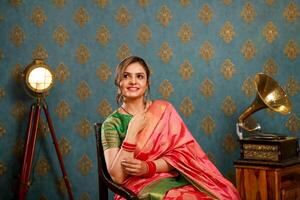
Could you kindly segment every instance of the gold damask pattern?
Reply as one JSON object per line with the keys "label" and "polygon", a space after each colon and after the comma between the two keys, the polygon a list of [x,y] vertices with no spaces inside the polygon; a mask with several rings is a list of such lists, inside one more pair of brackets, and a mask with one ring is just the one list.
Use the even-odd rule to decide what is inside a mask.
{"label": "gold damask pattern", "polygon": [[104,8],[107,6],[109,0],[95,0],[95,1],[99,7],[103,9]]}
{"label": "gold damask pattern", "polygon": [[0,49],[0,61],[4,59],[4,53],[2,49]]}
{"label": "gold damask pattern", "polygon": [[257,51],[254,44],[251,40],[247,40],[244,44],[241,50],[242,55],[243,55],[246,60],[250,60],[254,58],[256,54],[256,50]]}
{"label": "gold damask pattern", "polygon": [[22,0],[10,0],[10,4],[15,7],[17,7],[21,6],[22,2]]}
{"label": "gold damask pattern", "polygon": [[166,5],[162,5],[159,11],[160,12],[158,12],[156,17],[159,22],[165,27],[167,27],[172,19],[172,16],[171,11]]}
{"label": "gold damask pattern", "polygon": [[0,162],[0,177],[4,175],[6,173],[7,169],[7,168],[4,163]]}
{"label": "gold damask pattern", "polygon": [[152,34],[150,29],[146,24],[142,24],[144,25],[141,25],[138,31],[137,36],[138,41],[145,46],[146,45],[149,43],[152,37]]}
{"label": "gold damask pattern", "polygon": [[297,95],[300,90],[300,85],[295,78],[296,77],[289,77],[288,81],[286,85],[285,89],[290,96],[294,96]]}
{"label": "gold damask pattern", "polygon": [[180,0],[180,2],[181,6],[186,7],[189,5],[190,5],[190,0]]}
{"label": "gold damask pattern", "polygon": [[158,90],[161,95],[164,99],[168,99],[170,96],[174,91],[173,86],[169,80],[166,79],[162,81],[159,87],[159,90]]}
{"label": "gold damask pattern", "polygon": [[61,46],[64,46],[66,42],[70,41],[69,40],[69,35],[67,31],[64,26],[60,25],[54,30],[53,34],[53,38],[55,42]]}
{"label": "gold damask pattern", "polygon": [[201,9],[198,14],[198,18],[206,25],[208,25],[212,20],[214,13],[212,9],[209,5],[210,4],[204,4],[202,8]]}
{"label": "gold damask pattern", "polygon": [[220,68],[221,73],[224,77],[227,81],[228,80],[232,79],[233,76],[236,72],[235,67],[231,60],[230,59],[226,59],[222,64],[221,69]]}
{"label": "gold damask pattern", "polygon": [[199,51],[199,55],[201,56],[204,61],[208,62],[214,58],[215,52],[213,45],[208,41],[205,41],[201,47]]}
{"label": "gold damask pattern", "polygon": [[108,80],[109,80],[110,76],[112,75],[112,71],[110,67],[105,63],[102,63],[97,69],[96,73],[98,78],[102,81],[105,82]]}
{"label": "gold damask pattern", "polygon": [[179,73],[183,79],[183,80],[187,80],[191,79],[192,76],[194,72],[192,65],[188,60],[184,60],[184,63],[180,65],[179,72]]}
{"label": "gold damask pattern", "polygon": [[25,33],[21,27],[17,25],[12,29],[12,30],[10,34],[10,39],[13,44],[18,47],[24,42],[25,38]]}
{"label": "gold damask pattern", "polygon": [[232,2],[232,0],[223,0],[223,3],[226,5],[230,5]]}
{"label": "gold damask pattern", "polygon": [[233,39],[235,35],[234,27],[230,21],[226,21],[222,28],[221,29],[219,33],[220,37],[224,40],[225,43],[230,43]]}
{"label": "gold damask pattern", "polygon": [[253,22],[253,21],[255,18],[257,14],[256,13],[255,7],[250,3],[246,3],[241,12],[241,16],[244,20],[246,23],[250,23]]}
{"label": "gold damask pattern", "polygon": [[81,7],[75,12],[74,16],[73,20],[74,18],[74,20],[80,28],[83,28],[87,22],[88,22],[90,18],[88,13],[85,8]]}
{"label": "gold damask pattern", "polygon": [[91,200],[91,199],[88,193],[85,192],[81,194],[79,198],[79,200]]}
{"label": "gold damask pattern", "polygon": [[31,18],[31,20],[37,27],[41,27],[47,20],[47,15],[46,17],[45,12],[41,7],[37,6],[39,7],[36,7],[33,11]]}
{"label": "gold damask pattern", "polygon": [[266,3],[271,6],[272,4],[273,6],[274,1],[275,0],[265,0]]}
{"label": "gold damask pattern", "polygon": [[111,35],[109,30],[106,26],[102,25],[104,26],[101,26],[98,30],[96,34],[96,40],[99,44],[103,45],[107,45],[111,40]]}
{"label": "gold damask pattern", "polygon": [[265,39],[270,43],[272,43],[277,38],[279,33],[278,34],[278,30],[277,27],[272,23],[274,22],[268,22],[266,26],[264,28],[262,33]]}
{"label": "gold damask pattern", "polygon": [[201,122],[201,128],[204,132],[206,135],[210,135],[214,132],[216,125],[214,119],[209,115],[205,117]]}
{"label": "gold damask pattern", "polygon": [[81,44],[76,51],[76,59],[79,64],[83,64],[87,63],[88,59],[89,61],[90,56],[90,52],[88,48],[83,44]]}
{"label": "gold damask pattern", "polygon": [[20,64],[16,64],[13,68],[11,72],[11,76],[14,81],[18,83],[20,83],[22,80],[22,72],[23,70]]}
{"label": "gold damask pattern", "polygon": [[11,115],[17,120],[20,121],[24,119],[25,115],[26,114],[28,110],[24,103],[22,102],[16,102],[13,106],[11,111]]}
{"label": "gold damask pattern", "polygon": [[84,154],[79,161],[77,166],[81,174],[84,176],[89,175],[87,174],[91,171],[92,165],[92,161],[88,156],[87,154]]}
{"label": "gold damask pattern", "polygon": [[38,200],[49,200],[44,196],[46,195],[41,194],[38,198]]}
{"label": "gold damask pattern", "polygon": [[0,88],[0,100],[4,98],[5,96],[5,91],[1,86]]}
{"label": "gold damask pattern", "polygon": [[238,146],[237,141],[236,143],[236,138],[231,134],[229,133],[225,135],[225,140],[224,138],[223,145],[224,149],[227,153],[231,153],[235,151]]}
{"label": "gold damask pattern", "polygon": [[91,132],[92,131],[91,122],[85,117],[86,118],[82,118],[76,128],[76,130],[82,138],[87,139]]}
{"label": "gold damask pattern", "polygon": [[42,176],[46,176],[50,170],[51,168],[49,163],[45,157],[43,156],[41,156],[38,160],[36,165],[35,168],[35,173],[36,171],[37,175]]}
{"label": "gold damask pattern", "polygon": [[115,17],[115,18],[119,25],[124,26],[122,27],[127,27],[130,22],[132,18],[132,17],[128,10],[126,6],[122,5],[119,9]]}
{"label": "gold damask pattern", "polygon": [[82,81],[78,84],[77,88],[76,93],[79,98],[79,99],[81,102],[86,100],[90,97],[91,93],[91,90],[87,82],[86,81]]}
{"label": "gold damask pattern", "polygon": [[108,115],[112,113],[112,111],[113,111],[111,106],[107,99],[102,100],[99,104],[97,109],[97,113],[103,117],[107,117]]}
{"label": "gold damask pattern", "polygon": [[42,117],[39,121],[38,126],[38,130],[37,134],[38,138],[43,138],[47,136],[47,135],[50,131],[48,124],[48,122],[47,124],[43,118]]}
{"label": "gold damask pattern", "polygon": [[0,125],[0,139],[3,138],[6,132],[6,130],[3,124],[1,122]]}
{"label": "gold damask pattern", "polygon": [[32,54],[32,58],[35,59],[44,59],[44,60],[48,58],[48,53],[47,51],[42,44],[38,44],[36,48],[33,50]]}
{"label": "gold damask pattern", "polygon": [[71,151],[72,147],[70,141],[68,140],[64,137],[62,137],[62,138],[59,142],[59,149],[62,156],[64,156],[68,155]]}
{"label": "gold damask pattern", "polygon": [[158,54],[160,58],[164,63],[168,63],[173,55],[173,51],[172,49],[167,42],[164,42],[161,47]]}
{"label": "gold damask pattern", "polygon": [[222,109],[225,115],[228,117],[232,116],[236,111],[237,107],[236,109],[236,105],[231,96],[227,96],[224,100],[222,105]]}
{"label": "gold damask pattern", "polygon": [[286,125],[287,129],[293,133],[297,133],[300,129],[300,120],[298,116],[294,113],[292,113],[289,117],[287,121],[285,123],[285,127]]}
{"label": "gold damask pattern", "polygon": [[296,41],[294,40],[290,40],[287,44],[284,50],[284,54],[291,60],[295,60],[297,57],[299,53],[299,48]]}
{"label": "gold damask pattern", "polygon": [[57,182],[57,187],[60,193],[62,194],[66,194],[67,192],[67,188],[65,184],[65,182],[63,178],[59,178]]}
{"label": "gold damask pattern", "polygon": [[12,151],[15,157],[16,156],[17,158],[21,158],[23,155],[24,144],[25,144],[24,140],[20,138],[18,138],[14,146]]}
{"label": "gold damask pattern", "polygon": [[179,109],[181,113],[184,113],[182,114],[186,117],[189,117],[194,111],[195,110],[192,100],[191,101],[190,97],[184,97],[183,101],[182,101]]}
{"label": "gold damask pattern", "polygon": [[285,9],[283,15],[287,21],[288,22],[290,23],[295,22],[300,15],[299,10],[298,12],[297,4],[294,2],[290,2],[286,8]]}
{"label": "gold damask pattern", "polygon": [[69,104],[64,100],[61,100],[58,104],[56,108],[56,112],[60,120],[64,121],[68,116],[69,118],[69,116],[71,112],[71,108]]}
{"label": "gold damask pattern", "polygon": [[249,77],[243,82],[242,89],[242,90],[247,97],[253,96],[256,92],[254,81],[254,78],[253,77]]}
{"label": "gold damask pattern", "polygon": [[278,70],[278,66],[274,60],[275,59],[269,58],[264,65],[263,72],[271,76],[275,76],[276,75]]}
{"label": "gold damask pattern", "polygon": [[127,43],[123,43],[119,48],[117,54],[118,55],[116,55],[119,60],[120,61],[131,55],[131,51]]}
{"label": "gold damask pattern", "polygon": [[63,8],[65,6],[66,2],[66,0],[53,0],[53,4],[58,8]]}
{"label": "gold damask pattern", "polygon": [[66,67],[64,63],[60,63],[56,69],[55,72],[55,78],[61,82],[62,83],[64,83],[68,78],[69,80],[70,75],[70,72],[67,66]]}
{"label": "gold damask pattern", "polygon": [[200,91],[205,98],[207,99],[213,95],[214,93],[214,84],[210,79],[206,78],[205,78],[201,84],[200,89]]}
{"label": "gold damask pattern", "polygon": [[180,28],[179,33],[178,31],[177,35],[180,39],[182,43],[186,43],[190,42],[193,36],[193,34],[192,29],[190,25],[186,23],[184,23]]}

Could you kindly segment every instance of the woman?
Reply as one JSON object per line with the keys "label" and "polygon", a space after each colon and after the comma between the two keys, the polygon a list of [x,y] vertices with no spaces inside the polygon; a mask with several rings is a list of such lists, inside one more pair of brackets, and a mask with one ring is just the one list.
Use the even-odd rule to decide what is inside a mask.
{"label": "woman", "polygon": [[[176,111],[170,103],[160,100],[151,101],[147,99],[147,95],[150,89],[150,72],[148,66],[142,58],[133,56],[125,59],[119,64],[116,70],[115,84],[118,89],[117,101],[120,107],[111,114],[104,122],[102,126],[102,142],[107,168],[112,178],[115,182],[123,185],[137,194],[140,198],[145,199],[226,199],[231,200],[240,199],[238,193],[232,184],[222,176],[218,170],[209,160],[201,148],[193,137]],[[119,195],[114,199],[122,199]]]}

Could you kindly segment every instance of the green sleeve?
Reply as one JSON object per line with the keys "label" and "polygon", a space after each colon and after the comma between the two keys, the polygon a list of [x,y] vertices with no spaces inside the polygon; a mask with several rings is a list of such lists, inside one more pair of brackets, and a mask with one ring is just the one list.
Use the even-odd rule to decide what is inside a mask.
{"label": "green sleeve", "polygon": [[101,137],[103,149],[104,150],[115,147],[119,148],[121,144],[121,140],[117,129],[118,124],[115,122],[111,120],[104,120],[106,121],[102,124],[101,131]]}

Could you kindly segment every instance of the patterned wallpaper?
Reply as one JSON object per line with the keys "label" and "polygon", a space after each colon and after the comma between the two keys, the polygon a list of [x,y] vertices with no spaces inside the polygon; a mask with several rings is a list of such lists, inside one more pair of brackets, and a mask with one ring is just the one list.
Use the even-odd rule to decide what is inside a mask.
{"label": "patterned wallpaper", "polygon": [[[20,76],[21,71],[35,58],[42,58],[55,72],[56,83],[46,98],[67,171],[76,199],[84,200],[97,199],[97,169],[93,123],[102,121],[117,106],[114,99],[116,92],[113,82],[114,67],[126,56],[135,55],[143,57],[151,67],[151,99],[165,99],[173,103],[195,137],[212,160],[225,176],[234,181],[234,170],[233,161],[239,158],[239,148],[235,131],[235,122],[243,110],[252,102],[256,93],[253,81],[254,75],[258,72],[264,72],[272,76],[284,87],[292,102],[293,108],[291,115],[283,116],[266,109],[253,115],[266,132],[274,132],[299,136],[300,122],[299,118],[300,104],[299,94],[300,60],[299,56],[300,8],[300,0],[251,0],[247,1],[229,0],[167,0],[163,1],[145,0],[118,1],[106,0],[43,0],[1,0],[0,13],[0,153],[0,199],[14,199],[13,193],[19,174],[30,105],[35,101],[24,92]],[[42,114],[33,166],[32,184],[28,193],[28,199],[67,199],[67,193],[62,179],[58,161],[51,139],[44,115]]]}

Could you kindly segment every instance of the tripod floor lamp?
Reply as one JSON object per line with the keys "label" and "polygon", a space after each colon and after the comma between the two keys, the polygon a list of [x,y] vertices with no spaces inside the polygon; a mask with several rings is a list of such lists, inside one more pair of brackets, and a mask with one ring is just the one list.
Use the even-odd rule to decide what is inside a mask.
{"label": "tripod floor lamp", "polygon": [[57,140],[46,102],[45,97],[50,89],[53,85],[54,81],[54,77],[53,73],[48,65],[43,62],[43,60],[39,60],[35,60],[26,67],[22,74],[24,79],[27,92],[36,99],[36,102],[31,105],[31,107],[28,124],[26,132],[26,139],[24,149],[24,156],[22,166],[18,196],[19,200],[24,200],[31,184],[30,181],[32,166],[36,143],[38,127],[41,111],[43,110],[46,117],[49,128],[60,166],[69,197],[69,199],[73,200],[74,199],[69,180],[64,165],[61,153],[60,152]]}

